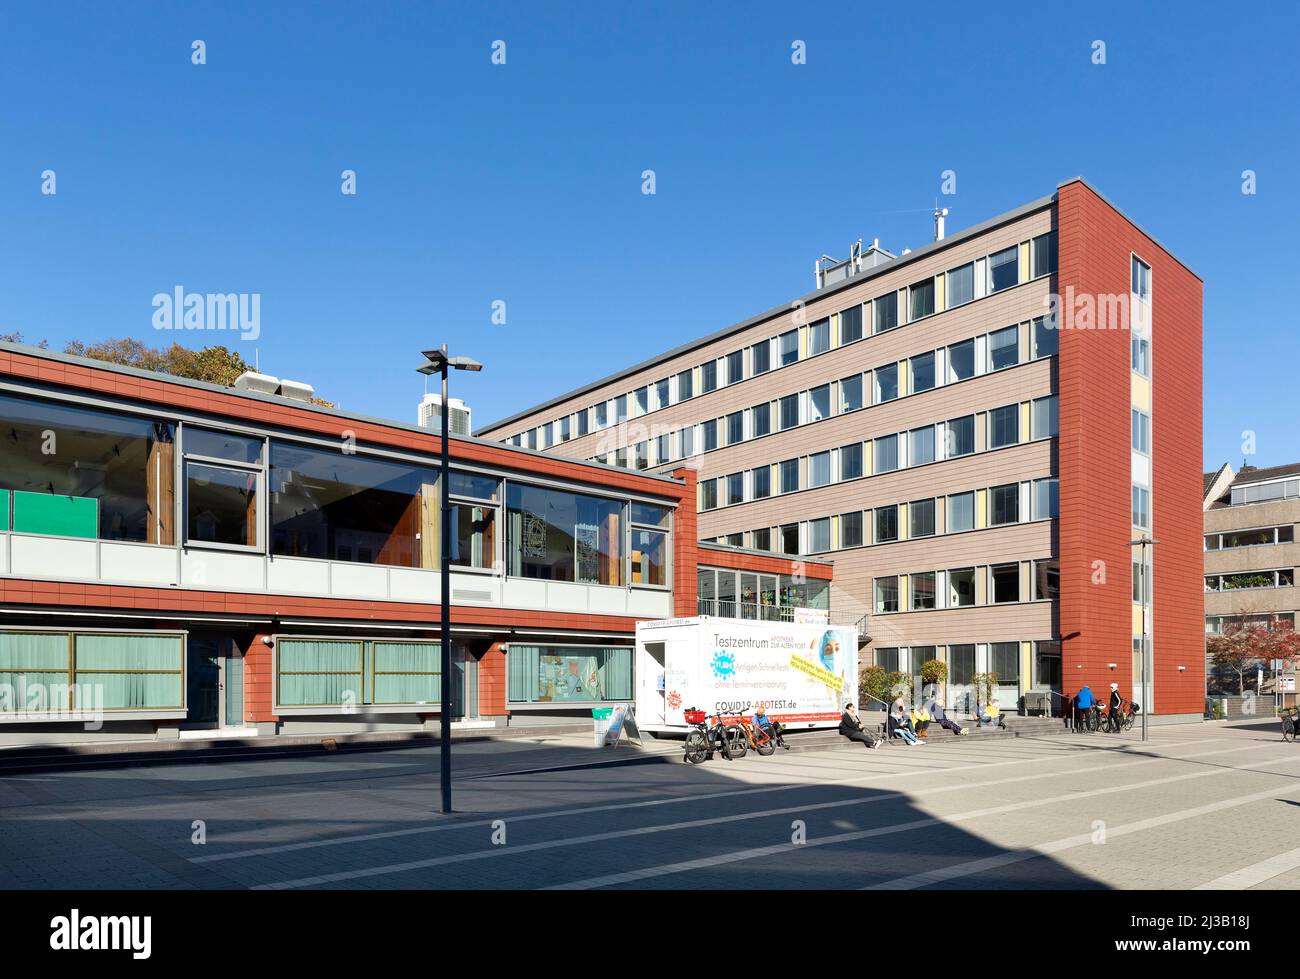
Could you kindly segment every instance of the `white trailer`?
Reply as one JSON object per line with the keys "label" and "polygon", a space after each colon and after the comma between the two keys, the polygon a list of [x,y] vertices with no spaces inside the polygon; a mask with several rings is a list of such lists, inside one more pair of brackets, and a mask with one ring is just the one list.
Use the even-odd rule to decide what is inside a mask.
{"label": "white trailer", "polygon": [[739,711],[749,714],[760,704],[773,719],[794,730],[838,725],[844,703],[857,700],[858,650],[856,628],[851,627],[701,617],[642,622],[637,624],[635,661],[637,725],[651,732],[681,732],[689,729],[682,712],[693,707],[709,713]]}

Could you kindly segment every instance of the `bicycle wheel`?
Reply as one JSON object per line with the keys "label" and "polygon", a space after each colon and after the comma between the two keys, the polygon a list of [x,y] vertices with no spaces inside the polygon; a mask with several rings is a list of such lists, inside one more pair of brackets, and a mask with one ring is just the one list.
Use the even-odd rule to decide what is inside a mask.
{"label": "bicycle wheel", "polygon": [[753,736],[753,746],[758,754],[763,757],[771,756],[775,752],[776,748],[775,741],[766,732],[756,729]]}
{"label": "bicycle wheel", "polygon": [[700,764],[706,760],[709,753],[708,742],[704,735],[698,730],[692,730],[687,735],[684,747],[684,757],[687,762],[693,764]]}
{"label": "bicycle wheel", "polygon": [[1122,719],[1122,729],[1125,731],[1129,731],[1133,729],[1135,721],[1135,715],[1131,712],[1124,715]]}
{"label": "bicycle wheel", "polygon": [[743,729],[738,726],[733,726],[726,729],[726,735],[729,741],[731,757],[734,759],[743,758],[747,753],[748,748],[747,741],[747,737]]}
{"label": "bicycle wheel", "polygon": [[1293,720],[1287,716],[1282,719],[1282,738],[1284,742],[1295,741],[1295,726]]}

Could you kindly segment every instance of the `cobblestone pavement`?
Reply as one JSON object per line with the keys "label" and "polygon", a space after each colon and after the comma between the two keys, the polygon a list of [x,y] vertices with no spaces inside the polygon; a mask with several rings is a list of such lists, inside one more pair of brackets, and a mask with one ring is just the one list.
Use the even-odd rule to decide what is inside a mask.
{"label": "cobblestone pavement", "polygon": [[544,744],[481,743],[456,747],[455,816],[440,816],[436,749],[349,753],[0,777],[0,886],[7,888],[313,888],[718,887],[756,883],[766,887],[939,888],[1283,888],[1300,886],[1300,746],[1281,742],[1275,727],[1204,724],[1154,727],[1150,743],[1104,735],[1006,739],[870,751],[854,746],[692,766],[677,763],[674,749],[631,765],[550,768],[606,760],[611,756],[564,739]]}

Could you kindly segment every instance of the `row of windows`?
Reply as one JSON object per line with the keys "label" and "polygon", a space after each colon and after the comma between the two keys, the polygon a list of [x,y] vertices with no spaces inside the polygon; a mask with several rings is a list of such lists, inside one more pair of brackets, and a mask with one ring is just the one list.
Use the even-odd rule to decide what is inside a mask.
{"label": "row of windows", "polygon": [[1288,525],[1242,530],[1204,535],[1204,550],[1222,550],[1265,545],[1294,543],[1294,525]]}
{"label": "row of windows", "polygon": [[986,491],[983,513],[977,514],[978,492],[974,490],[862,510],[855,510],[829,516],[721,536],[716,541],[728,545],[793,555],[818,553],[873,544],[880,544],[1051,518],[1059,516],[1059,484],[1055,477],[989,487]]}
{"label": "row of windows", "polygon": [[[701,454],[893,400],[904,394],[920,392],[1020,364],[1019,326],[1013,325],[996,331],[802,391],[670,432],[664,432],[591,459],[616,466],[644,469]],[[1044,316],[1031,322],[1029,359],[1049,357],[1056,353],[1057,331]]]}
{"label": "row of windows", "polygon": [[[948,683],[953,702],[948,705],[950,710],[974,710],[976,694],[967,689],[973,682],[977,672],[989,672],[998,676],[999,700],[1004,707],[1015,706],[1021,675],[1020,653],[1022,644],[1018,641],[946,645],[945,661],[949,666]],[[917,674],[924,662],[938,658],[938,646],[913,646],[909,647],[881,647],[873,650],[874,663],[890,671]],[[1033,685],[1047,688],[1059,688],[1061,680],[1061,661],[1059,640],[1033,641]]]}
{"label": "row of windows", "polygon": [[[1030,561],[1030,580],[1028,588],[1022,597],[1020,562],[875,577],[873,581],[873,609],[878,614],[973,607],[978,603],[977,576],[984,575],[984,604],[989,605],[1018,603],[1022,601],[1056,600],[1059,596],[1059,562],[1055,558]],[[902,594],[907,595],[906,602],[901,601]]]}
{"label": "row of windows", "polygon": [[[439,567],[443,528],[439,516],[439,477],[437,468],[304,444],[6,395],[0,397],[0,423],[9,436],[0,442],[0,530],[242,551],[280,556],[431,569]],[[504,562],[510,575],[608,585],[668,585],[669,508],[465,472],[450,474],[452,564],[458,568],[498,570]]]}
{"label": "row of windows", "polygon": [[1267,588],[1290,587],[1295,584],[1293,567],[1275,570],[1249,571],[1229,574],[1205,575],[1205,591],[1222,591]]}
{"label": "row of windows", "polygon": [[[708,361],[577,412],[506,438],[512,444],[533,449],[544,449],[655,411],[832,350],[831,318],[825,316],[808,325],[802,345],[799,327]],[[880,334],[983,297],[1056,272],[1056,232],[1048,232],[1027,242],[1028,260],[1027,277],[1022,277],[1019,244],[839,311],[837,347],[861,340],[867,332]],[[940,283],[944,297],[941,309],[936,303]],[[1046,339],[1055,348],[1055,334]]]}
{"label": "row of windows", "polygon": [[1275,629],[1279,627],[1295,629],[1296,612],[1268,612],[1255,614],[1223,616],[1206,616],[1205,633],[1217,634],[1238,629],[1259,626]]}
{"label": "row of windows", "polygon": [[1230,505],[1240,505],[1296,498],[1300,496],[1300,477],[1272,482],[1233,486],[1230,495]]}
{"label": "row of windows", "polygon": [[[811,454],[699,482],[699,511],[705,511],[833,484],[976,453],[976,418],[973,414]],[[1028,431],[1022,431],[1020,403],[1003,406],[985,412],[984,452],[1025,442],[1057,435],[1057,397],[1053,395],[1030,401]]]}

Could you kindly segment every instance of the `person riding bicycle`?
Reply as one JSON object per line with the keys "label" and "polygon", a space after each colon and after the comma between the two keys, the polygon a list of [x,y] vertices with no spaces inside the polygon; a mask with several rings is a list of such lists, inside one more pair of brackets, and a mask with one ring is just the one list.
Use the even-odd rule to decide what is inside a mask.
{"label": "person riding bicycle", "polygon": [[791,747],[784,742],[783,735],[784,728],[777,722],[768,717],[762,705],[756,705],[754,709],[753,724],[768,735],[775,744],[789,751]]}
{"label": "person riding bicycle", "polygon": [[1093,709],[1095,702],[1095,694],[1086,683],[1077,693],[1075,699],[1076,712],[1075,717],[1075,727],[1086,727],[1088,714]]}
{"label": "person riding bicycle", "polygon": [[1122,715],[1123,699],[1119,691],[1119,683],[1111,682],[1110,687],[1110,693],[1108,705],[1108,726],[1111,731],[1120,732],[1122,725]]}

